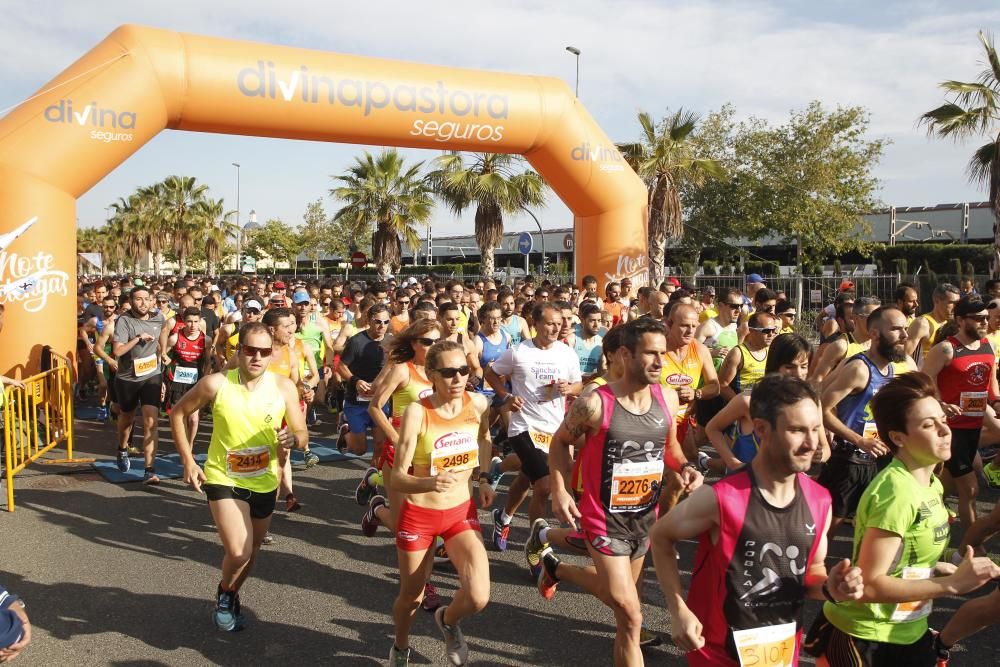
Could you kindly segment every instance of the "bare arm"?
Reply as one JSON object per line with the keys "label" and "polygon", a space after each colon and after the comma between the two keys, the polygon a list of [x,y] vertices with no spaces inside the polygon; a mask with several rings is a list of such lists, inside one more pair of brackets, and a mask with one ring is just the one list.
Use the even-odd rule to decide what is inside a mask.
{"label": "bare arm", "polygon": [[407,364],[390,364],[383,367],[373,384],[373,393],[368,409],[369,414],[376,426],[381,429],[394,446],[398,446],[399,434],[393,426],[391,421],[383,411],[385,405],[390,401],[392,394],[406,385],[409,381],[409,370]]}
{"label": "bare arm", "polygon": [[819,355],[810,375],[810,380],[814,386],[819,386],[845,357],[848,345],[846,338],[841,337],[825,346],[821,355]]}
{"label": "bare arm", "polygon": [[830,382],[822,389],[821,400],[823,410],[824,426],[841,439],[876,456],[880,456],[888,452],[887,447],[877,439],[864,437],[851,429],[840,420],[836,412],[838,404],[850,395],[864,389],[870,380],[868,368],[864,361],[856,360],[849,363],[830,378]]}
{"label": "bare arm", "polygon": [[[402,416],[395,456],[392,470],[390,474],[391,486],[394,493],[412,494],[433,492],[435,488],[435,477],[415,477],[408,472],[411,466],[418,436],[424,420],[424,407],[419,403],[412,403],[407,407]],[[445,471],[438,476],[452,474]]]}
{"label": "bare arm", "polygon": [[911,357],[915,357],[915,353],[922,342],[929,334],[929,324],[926,318],[922,317],[916,317],[910,325],[907,332],[908,337],[905,343],[905,350],[907,355]]}
{"label": "bare arm", "polygon": [[749,417],[749,397],[743,396],[738,396],[733,400],[729,401],[709,422],[705,428],[706,435],[712,445],[719,454],[721,459],[730,470],[738,469],[744,464],[733,454],[730,440],[724,432],[730,425],[736,423],[737,428],[741,428],[741,422]]}
{"label": "bare arm", "polygon": [[698,350],[702,365],[702,373],[703,385],[701,388],[701,399],[712,399],[719,395],[721,387],[710,352],[706,346],[699,344]]}
{"label": "bare arm", "polygon": [[572,526],[580,514],[569,490],[571,476],[572,448],[582,435],[596,432],[600,429],[602,417],[602,400],[595,391],[580,397],[573,402],[563,422],[554,434],[549,450],[549,465],[552,508],[556,518]]}
{"label": "bare arm", "polygon": [[720,367],[718,374],[718,380],[720,384],[720,396],[727,401],[731,401],[737,394],[730,386],[739,371],[739,367],[742,361],[742,352],[738,347],[732,349],[726,357]]}

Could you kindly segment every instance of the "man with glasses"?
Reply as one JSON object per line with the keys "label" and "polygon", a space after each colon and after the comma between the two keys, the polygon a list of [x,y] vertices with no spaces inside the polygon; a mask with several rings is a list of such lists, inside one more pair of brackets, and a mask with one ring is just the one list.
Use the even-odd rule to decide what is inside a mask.
{"label": "man with glasses", "polygon": [[860,297],[852,303],[850,307],[845,304],[842,310],[836,311],[840,330],[828,339],[817,350],[810,378],[814,385],[818,386],[836,369],[848,359],[861,352],[868,350],[870,346],[868,326],[867,322],[869,315],[882,305],[877,297]]}
{"label": "man with glasses", "polygon": [[769,346],[777,334],[776,317],[766,312],[754,312],[749,319],[749,330],[743,342],[731,350],[723,361],[718,374],[719,381],[721,386],[720,395],[727,402],[739,394],[750,390],[763,378]]}
{"label": "man with glasses", "polygon": [[[368,409],[372,396],[372,385],[385,364],[385,352],[382,344],[390,321],[389,310],[385,304],[377,303],[367,311],[368,327],[350,338],[343,351],[337,371],[346,388],[346,393],[343,412],[346,422],[341,428],[341,436],[336,447],[342,451],[349,449],[354,455],[363,456],[367,450],[367,432],[371,430],[374,443],[372,462],[378,459],[385,436],[371,418]],[[388,416],[388,403],[385,410]]]}
{"label": "man with glasses", "polygon": [[[325,325],[324,318],[317,317],[312,307],[312,301],[308,292],[303,289],[295,290],[292,298],[294,315],[296,320],[296,337],[302,345],[307,363],[305,370],[303,399],[306,403],[307,425],[313,425],[318,421],[313,404],[317,396],[325,397],[322,371],[327,344],[332,342],[328,328],[324,329]],[[306,450],[306,464],[309,468],[319,462],[318,456]]]}
{"label": "man with glasses", "polygon": [[109,418],[109,408],[117,415],[117,399],[114,387],[118,366],[113,354],[112,342],[114,333],[114,324],[117,318],[118,306],[117,301],[109,295],[104,297],[101,303],[102,309],[102,318],[98,320],[95,327],[97,334],[95,344],[95,352],[99,384],[99,403],[98,420],[105,421]]}
{"label": "man with glasses", "polygon": [[238,346],[238,338],[240,327],[247,322],[260,322],[262,318],[262,305],[257,299],[249,299],[244,301],[240,311],[229,316],[221,329],[216,346],[217,363],[219,368],[224,367],[227,360],[233,358]]}
{"label": "man with glasses", "polygon": [[[245,620],[241,612],[239,591],[251,572],[267,533],[276,502],[279,451],[286,456],[291,448],[304,448],[308,441],[307,429],[298,406],[298,393],[290,379],[267,372],[272,354],[272,336],[263,324],[254,322],[244,326],[239,339],[235,369],[207,376],[182,398],[171,413],[171,424],[175,445],[184,466],[184,481],[206,495],[224,550],[221,577],[217,590],[213,620],[218,629],[231,632],[243,629]],[[185,418],[210,406],[213,414],[211,441],[204,470],[195,462],[192,442],[187,438]]]}
{"label": "man with glasses", "polygon": [[976,497],[978,493],[978,479],[973,464],[977,454],[984,416],[988,405],[999,405],[1000,393],[996,372],[996,355],[987,338],[987,305],[977,297],[962,297],[954,306],[955,321],[958,325],[958,332],[932,347],[924,359],[923,370],[937,385],[941,401],[952,435],[951,456],[945,463],[945,485],[950,478],[958,492],[958,514],[964,530],[968,530],[976,520]]}
{"label": "man with glasses", "polygon": [[950,283],[943,283],[935,288],[932,295],[933,308],[929,313],[925,313],[913,320],[908,330],[907,354],[917,361],[918,365],[922,365],[932,345],[937,330],[945,323],[951,320],[956,305],[960,298],[959,289]]}
{"label": "man with glasses", "polygon": [[794,305],[788,299],[782,299],[777,302],[774,312],[778,317],[780,325],[779,330],[779,335],[787,333],[795,333],[795,321],[798,314]]}
{"label": "man with glasses", "polygon": [[156,485],[160,481],[155,473],[154,464],[158,440],[157,424],[163,389],[160,338],[169,331],[162,313],[152,311],[149,291],[143,287],[136,287],[130,293],[130,311],[118,318],[114,326],[113,350],[118,366],[115,390],[119,401],[120,415],[117,425],[118,439],[117,465],[121,472],[128,472],[131,466],[128,449],[136,410],[140,405],[143,422],[144,484]]}
{"label": "man with glasses", "polygon": [[412,291],[406,288],[401,288],[396,290],[393,302],[393,309],[394,313],[390,321],[390,331],[392,335],[397,335],[410,324],[409,309],[412,297]]}

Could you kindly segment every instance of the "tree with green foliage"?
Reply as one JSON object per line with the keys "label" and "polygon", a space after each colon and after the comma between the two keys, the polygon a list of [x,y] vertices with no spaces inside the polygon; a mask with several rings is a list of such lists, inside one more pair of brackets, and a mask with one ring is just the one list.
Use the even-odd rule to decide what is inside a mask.
{"label": "tree with green foliage", "polygon": [[684,182],[700,183],[709,178],[722,177],[725,173],[722,165],[714,160],[700,157],[696,154],[692,138],[700,117],[692,112],[680,109],[657,122],[647,112],[639,112],[638,117],[641,132],[640,141],[617,145],[626,160],[647,185],[649,196],[649,207],[647,228],[650,282],[657,286],[664,278],[665,247],[668,238],[680,239],[684,232],[680,191]]}
{"label": "tree with green foliage", "polygon": [[334,221],[345,225],[355,239],[372,238],[372,252],[376,270],[382,278],[400,270],[403,242],[415,251],[420,244],[415,225],[426,225],[430,219],[434,204],[430,183],[420,173],[423,162],[410,164],[394,149],[387,149],[376,155],[366,152],[342,175],[331,177],[339,185],[330,190],[331,195],[346,204],[334,215]]}
{"label": "tree with green foliage", "polygon": [[944,104],[923,114],[919,122],[925,125],[930,135],[962,141],[968,138],[985,137],[989,140],[975,151],[969,161],[967,168],[969,180],[977,185],[986,186],[989,201],[995,217],[994,230],[994,249],[990,269],[993,278],[1000,276],[1000,61],[991,35],[987,35],[980,31],[978,36],[983,48],[985,64],[976,81],[967,82],[948,80],[938,85],[950,99]]}
{"label": "tree with green foliage", "polygon": [[293,228],[276,218],[271,218],[258,228],[247,231],[246,240],[243,249],[243,253],[259,261],[265,258],[269,258],[274,262],[288,262],[294,265],[301,248],[299,236]]}
{"label": "tree with green foliage", "polygon": [[298,241],[299,253],[303,252],[310,259],[318,279],[320,258],[326,250],[326,246],[332,232],[332,226],[325,212],[321,198],[307,204],[307,209],[303,217],[303,223],[298,229]]}
{"label": "tree with green foliage", "polygon": [[475,235],[480,251],[482,274],[491,278],[495,271],[495,253],[502,239],[504,228],[504,215],[516,214],[525,208],[544,206],[547,187],[541,176],[533,170],[526,168],[524,159],[517,155],[493,153],[477,153],[468,155],[469,163],[460,152],[451,152],[435,159],[436,169],[428,176],[438,195],[457,216],[475,204]]}

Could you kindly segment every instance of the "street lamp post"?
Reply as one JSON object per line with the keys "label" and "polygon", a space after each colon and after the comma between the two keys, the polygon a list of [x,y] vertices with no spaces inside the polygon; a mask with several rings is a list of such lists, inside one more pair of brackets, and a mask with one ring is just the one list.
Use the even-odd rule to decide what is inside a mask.
{"label": "street lamp post", "polygon": [[576,73],[575,90],[575,94],[578,99],[579,95],[579,67],[581,51],[577,48],[573,46],[567,46],[565,49],[576,57]]}
{"label": "street lamp post", "polygon": [[529,209],[522,206],[522,210],[529,214],[529,215],[534,221],[538,228],[541,242],[543,274],[545,273],[546,261],[546,255],[544,235],[540,222],[534,213]]}
{"label": "street lamp post", "polygon": [[236,167],[236,188],[237,210],[237,220],[236,224],[237,228],[236,266],[237,274],[241,274],[241,240],[242,230],[240,212],[240,164],[233,161],[232,166]]}

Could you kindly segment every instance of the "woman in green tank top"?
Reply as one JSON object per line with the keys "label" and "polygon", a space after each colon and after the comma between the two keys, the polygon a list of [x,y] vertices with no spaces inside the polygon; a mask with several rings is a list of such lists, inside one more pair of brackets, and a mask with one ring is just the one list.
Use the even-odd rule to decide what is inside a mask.
{"label": "woman in green tank top", "polygon": [[[170,419],[175,444],[184,466],[184,481],[207,496],[224,550],[221,579],[216,595],[215,624],[222,631],[240,630],[244,623],[238,593],[248,574],[270,524],[278,486],[277,467],[279,449],[304,448],[309,440],[304,417],[298,405],[298,391],[290,379],[266,372],[272,352],[272,338],[266,327],[258,322],[242,326],[237,351],[237,367],[224,373],[215,373],[202,378],[173,408]],[[212,434],[204,472],[195,460],[185,424],[187,417],[208,406],[213,410]]]}

